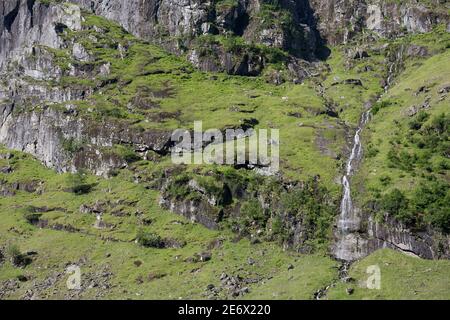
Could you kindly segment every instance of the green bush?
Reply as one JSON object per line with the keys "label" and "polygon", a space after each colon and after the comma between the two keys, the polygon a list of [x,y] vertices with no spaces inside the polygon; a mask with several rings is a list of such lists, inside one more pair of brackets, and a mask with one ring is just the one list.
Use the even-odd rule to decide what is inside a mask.
{"label": "green bush", "polygon": [[424,111],[420,111],[416,116],[414,119],[409,122],[409,126],[411,130],[420,130],[425,122],[429,119],[429,114],[428,114]]}
{"label": "green bush", "polygon": [[137,243],[141,245],[141,246],[155,248],[163,248],[164,246],[164,242],[162,238],[160,236],[153,233],[144,231],[145,230],[140,230],[137,235],[136,237]]}
{"label": "green bush", "polygon": [[305,183],[303,188],[299,188],[282,195],[281,200],[284,211],[290,215],[295,215],[305,228],[307,240],[316,242],[319,246],[327,243],[329,239],[329,234],[330,228],[334,220],[337,209],[335,206],[334,202],[331,201],[329,191],[313,177]]}
{"label": "green bush", "polygon": [[257,199],[251,199],[250,201],[244,202],[241,208],[241,215],[246,218],[250,219],[250,221],[254,221],[258,223],[259,224],[263,224],[265,219],[264,211],[261,205]]}
{"label": "green bush", "polygon": [[388,100],[383,100],[385,101],[377,102],[372,108],[371,114],[376,115],[380,110],[388,107],[392,105],[392,102]]}
{"label": "green bush", "polygon": [[383,177],[382,175],[379,179],[382,185],[386,187],[387,186],[391,183],[392,179],[390,176],[384,175]]}
{"label": "green bush", "polygon": [[409,200],[402,191],[395,189],[384,195],[378,201],[380,208],[387,212],[400,221],[405,223],[410,227],[417,229],[422,229],[429,225],[438,230],[446,234],[450,234],[450,185],[445,181],[440,181],[432,176],[428,176],[428,182],[423,182],[414,192],[412,197]]}
{"label": "green bush", "polygon": [[424,183],[415,191],[413,201],[414,210],[417,216],[423,216],[426,222],[446,233],[450,233],[450,186],[447,182],[441,181],[431,181],[433,182]]}
{"label": "green bush", "polygon": [[283,233],[283,222],[281,218],[282,217],[277,216],[273,218],[272,219],[272,223],[271,225],[272,229],[272,233],[278,235]]}
{"label": "green bush", "polygon": [[379,150],[371,144],[369,144],[366,149],[366,157],[368,158],[372,158],[376,156],[379,152]]}
{"label": "green bush", "polygon": [[73,154],[81,150],[85,144],[84,141],[78,140],[72,137],[71,138],[65,139],[62,140],[62,149],[71,154]]}
{"label": "green bush", "polygon": [[403,193],[399,189],[395,189],[383,196],[381,203],[383,209],[401,221],[411,223],[412,216],[410,211],[408,210],[409,202]]}
{"label": "green bush", "polygon": [[115,151],[122,159],[128,163],[132,163],[141,160],[141,159],[136,153],[134,149],[130,146],[121,145],[117,145],[116,147],[115,145]]}

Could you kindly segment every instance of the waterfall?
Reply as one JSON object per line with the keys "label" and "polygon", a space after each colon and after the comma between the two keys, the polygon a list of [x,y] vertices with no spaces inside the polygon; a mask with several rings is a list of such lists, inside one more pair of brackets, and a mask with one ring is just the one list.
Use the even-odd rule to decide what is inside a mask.
{"label": "waterfall", "polygon": [[363,114],[358,128],[354,137],[352,150],[346,166],[346,171],[342,179],[343,191],[343,195],[340,210],[340,216],[338,224],[338,240],[335,254],[337,259],[349,261],[353,259],[354,255],[353,253],[355,249],[354,246],[355,237],[352,236],[352,233],[358,231],[359,227],[359,220],[353,209],[353,203],[351,193],[351,177],[362,158],[363,150],[361,140],[361,134],[364,127],[370,119],[370,111],[363,112]]}
{"label": "waterfall", "polygon": [[[370,110],[363,113],[358,127],[354,136],[352,150],[346,165],[345,173],[342,179],[343,191],[339,220],[337,226],[337,231],[335,235],[337,239],[334,249],[334,256],[338,259],[347,262],[351,262],[364,256],[367,248],[363,248],[367,243],[367,239],[362,238],[359,232],[361,227],[359,214],[356,213],[353,206],[351,191],[351,179],[357,167],[362,159],[363,153],[363,149],[361,139],[361,134],[365,126],[370,121]],[[400,71],[404,56],[405,46],[402,44],[392,57],[388,69],[388,74],[386,80],[385,92],[391,87],[395,78],[396,74]],[[378,98],[380,102],[383,95]]]}

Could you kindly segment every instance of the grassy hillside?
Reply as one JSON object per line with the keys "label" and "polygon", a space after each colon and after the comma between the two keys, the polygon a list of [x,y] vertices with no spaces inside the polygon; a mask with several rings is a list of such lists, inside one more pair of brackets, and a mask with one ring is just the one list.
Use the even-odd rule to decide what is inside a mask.
{"label": "grassy hillside", "polygon": [[[269,83],[265,77],[243,77],[220,74],[203,73],[195,70],[183,57],[177,57],[168,54],[159,48],[137,39],[115,24],[102,18],[85,13],[84,30],[79,32],[66,31],[63,36],[68,40],[80,43],[95,59],[91,62],[83,62],[86,68],[90,67],[97,68],[109,64],[110,74],[93,78],[89,76],[64,76],[60,84],[54,83],[47,84],[94,89],[94,94],[84,101],[71,101],[55,108],[63,107],[67,104],[72,104],[80,114],[85,114],[95,120],[112,118],[118,119],[142,130],[152,128],[170,129],[183,128],[192,129],[194,121],[203,121],[203,129],[217,128],[221,129],[240,126],[243,122],[251,120],[256,124],[255,128],[279,128],[281,135],[281,168],[286,178],[299,179],[320,175],[324,181],[337,188],[333,181],[341,164],[337,157],[345,143],[345,128],[337,118],[327,116],[327,100],[317,92],[317,80],[309,80],[301,85],[287,83],[277,86]],[[62,67],[67,68],[71,65],[78,65],[67,50],[51,50]]]}
{"label": "grassy hillside", "polygon": [[[375,106],[372,119],[364,135],[367,146],[364,163],[356,179],[358,195],[362,205],[372,202],[379,203],[380,214],[384,209],[415,228],[422,228],[430,223],[444,232],[449,232],[450,211],[448,209],[450,205],[449,144],[450,123],[449,104],[450,52],[440,50],[436,55],[423,59],[414,59],[406,62],[405,70],[397,80],[395,85],[382,98]],[[449,39],[448,34],[437,41],[433,46],[448,45]],[[424,36],[414,40],[420,43]]]}
{"label": "grassy hillside", "polygon": [[[90,194],[78,195],[71,191],[72,181],[69,175],[57,175],[52,170],[46,169],[28,155],[15,152],[13,158],[7,161],[1,160],[0,167],[8,163],[14,171],[10,174],[0,176],[5,184],[17,183],[24,185],[40,181],[38,194],[19,190],[14,197],[1,197],[0,202],[1,211],[0,241],[3,258],[0,268],[1,298],[21,298],[35,295],[40,298],[67,298],[73,295],[79,298],[109,298],[198,299],[208,297],[212,293],[206,288],[211,284],[220,289],[216,297],[231,298],[232,291],[222,288],[220,278],[222,273],[232,276],[242,276],[242,287],[249,287],[249,292],[265,292],[264,283],[273,277],[282,276],[291,264],[294,268],[295,278],[301,286],[295,293],[295,297],[307,299],[312,297],[315,290],[329,282],[335,277],[336,263],[329,258],[318,255],[301,255],[284,251],[275,243],[252,243],[247,239],[239,239],[229,231],[212,231],[159,208],[157,194],[140,185],[129,182],[122,176],[107,180],[89,176],[85,182],[94,186]],[[176,243],[175,248],[146,248],[134,242],[140,232],[151,234]],[[95,229],[96,214],[80,213],[80,206],[108,202],[110,207],[102,219],[110,225],[105,229]],[[73,263],[81,267],[83,290],[77,294],[66,289],[66,268]],[[16,267],[10,262],[12,249],[18,249],[22,255],[32,252],[30,264],[22,267]],[[195,255],[206,252],[211,255],[211,260],[204,262],[194,260]],[[16,282],[20,285],[10,292],[5,289],[7,280]],[[37,226],[30,223],[32,213],[44,224]]]}
{"label": "grassy hillside", "polygon": [[[286,250],[269,237],[263,239],[237,236],[227,224],[214,232],[159,207],[159,191],[150,181],[172,166],[169,156],[153,154],[150,160],[137,160],[135,151],[125,146],[114,145],[111,150],[131,160],[127,168],[119,170],[108,180],[85,173],[60,175],[43,166],[29,155],[0,148],[0,299],[29,298],[209,299],[222,298],[257,299],[312,299],[317,291],[334,284],[326,293],[327,299],[416,299],[449,298],[450,263],[446,261],[425,261],[388,250],[381,250],[354,264],[350,271],[351,282],[344,283],[339,280],[339,263],[329,257],[328,251],[337,209],[330,213],[320,207],[337,208],[341,197],[340,177],[350,150],[349,146],[363,109],[373,104],[372,119],[364,132],[365,160],[352,182],[354,195],[360,207],[380,216],[387,212],[419,230],[431,225],[439,231],[450,232],[449,143],[449,34],[441,26],[430,34],[410,36],[393,41],[360,39],[348,45],[332,48],[328,61],[315,63],[311,76],[301,84],[286,82],[275,86],[268,77],[241,77],[199,72],[187,62],[129,34],[116,24],[84,12],[84,28],[81,32],[64,31],[62,35],[67,41],[82,44],[93,60],[84,62],[74,61],[70,50],[43,49],[52,53],[57,64],[66,72],[73,64],[91,71],[106,67],[111,71],[94,77],[89,73],[75,77],[65,73],[60,82],[44,82],[27,79],[49,87],[70,87],[93,91],[89,98],[49,106],[63,110],[69,105],[82,117],[96,122],[114,120],[141,129],[192,129],[194,121],[203,120],[203,129],[238,127],[249,121],[257,128],[278,128],[281,135],[281,175],[287,183],[318,181],[329,203],[316,203],[309,193],[296,192],[286,201],[298,206],[294,212],[316,227],[319,245],[309,256]],[[252,191],[262,189],[272,182],[269,178],[256,178],[254,173],[229,167],[193,166],[175,178],[172,191],[179,192],[176,178],[187,180],[194,176],[213,189],[220,183],[217,173],[252,181]],[[381,270],[382,290],[370,290],[359,285],[367,278],[366,267],[377,264]],[[67,267],[74,264],[81,267],[82,291],[70,291],[66,289]],[[391,70],[397,71],[393,87],[383,94],[385,80]],[[407,53],[412,44],[426,49],[426,54],[416,55]],[[82,146],[85,141],[66,141],[67,152]],[[354,49],[365,50],[364,58],[354,58]],[[23,105],[24,113],[43,105]],[[403,55],[398,67],[392,68],[399,52]],[[253,227],[258,224],[244,217],[247,224]],[[252,213],[251,201],[246,201],[247,209]],[[102,212],[101,225],[95,216]]]}
{"label": "grassy hillside", "polygon": [[[89,176],[85,182],[94,186],[90,194],[78,195],[71,191],[73,181],[69,175],[58,175],[42,166],[30,156],[14,151],[11,160],[0,160],[0,167],[10,165],[14,171],[7,175],[1,173],[0,178],[6,184],[30,185],[32,181],[42,181],[36,193],[17,191],[14,197],[0,197],[0,240],[3,257],[0,264],[0,293],[2,299],[23,298],[42,298],[57,299],[64,298],[171,299],[232,298],[255,299],[312,299],[316,291],[334,283],[327,295],[328,299],[368,298],[383,299],[391,298],[414,299],[448,298],[450,263],[446,261],[426,261],[383,249],[351,267],[350,275],[354,280],[349,283],[338,282],[338,263],[323,255],[304,255],[283,251],[276,242],[253,243],[247,239],[237,239],[235,235],[227,231],[212,231],[159,208],[156,193],[141,186],[127,181],[126,177],[121,176],[108,180]],[[140,230],[180,244],[181,248],[159,248],[143,247],[134,241]],[[102,219],[111,225],[106,229],[95,229],[95,214],[79,212],[82,205],[108,202],[112,204]],[[381,269],[382,290],[362,289],[358,284],[367,278],[366,269],[370,265],[379,265]],[[81,267],[82,291],[69,291],[66,286],[69,275],[65,271],[72,263]],[[223,273],[229,276],[241,276],[238,288],[245,289],[246,295],[232,297],[235,289],[227,287],[221,279]],[[12,265],[13,249],[18,250],[20,254],[31,259],[26,266],[19,267]],[[48,223],[37,226],[30,223],[30,213],[37,214],[39,219]],[[195,255],[207,252],[212,258],[204,262],[194,260]],[[350,287],[355,289],[354,295],[347,295],[346,290]]]}
{"label": "grassy hillside", "polygon": [[[340,282],[334,287],[329,290],[327,297],[330,299],[398,299],[402,300],[431,299],[443,299],[448,300],[450,296],[449,288],[450,284],[450,261],[427,261],[405,255],[401,253],[385,249],[376,252],[370,256],[353,265],[349,274],[351,281],[347,283]],[[367,289],[367,281],[372,274],[370,266],[376,266],[380,268],[380,289]],[[349,288],[354,289],[354,293],[350,295],[346,292]]]}

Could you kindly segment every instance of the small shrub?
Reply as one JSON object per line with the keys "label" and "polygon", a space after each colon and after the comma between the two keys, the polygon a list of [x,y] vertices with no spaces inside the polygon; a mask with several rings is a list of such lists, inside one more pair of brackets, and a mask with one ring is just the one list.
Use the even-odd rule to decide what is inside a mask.
{"label": "small shrub", "polygon": [[258,200],[254,199],[244,203],[243,204],[241,208],[241,214],[245,217],[253,221],[260,223],[264,221],[265,215],[264,217],[264,212]]}
{"label": "small shrub", "polygon": [[404,222],[411,222],[411,217],[412,219],[411,213],[408,209],[408,204],[409,204],[408,200],[402,192],[398,189],[394,189],[394,190],[385,195],[382,199],[382,203],[381,204],[383,209],[400,220]]}
{"label": "small shrub", "polygon": [[376,156],[379,152],[379,150],[371,144],[369,144],[366,151],[366,157],[368,158],[372,158]]}
{"label": "small shrub", "polygon": [[386,108],[392,105],[392,101],[391,103],[389,100],[383,100],[385,101],[377,102],[372,108],[372,114],[375,115],[381,110],[381,109]]}
{"label": "small shrub", "polygon": [[421,185],[415,192],[413,200],[413,208],[416,215],[424,216],[424,219],[433,226],[445,233],[450,233],[450,189],[448,183],[441,181],[432,181]]}
{"label": "small shrub", "polygon": [[70,154],[73,154],[81,150],[82,150],[83,147],[85,143],[83,141],[75,139],[76,138],[70,137],[72,138],[64,139],[62,141],[62,146],[63,150],[64,150]]}
{"label": "small shrub", "polygon": [[7,254],[10,260],[11,264],[15,267],[24,267],[31,263],[31,259],[27,256],[21,253],[21,252],[18,246],[14,244],[11,244],[7,249]]}
{"label": "small shrub", "polygon": [[414,119],[410,121],[409,126],[411,130],[420,130],[425,122],[428,120],[429,116],[430,115],[423,111],[420,111]]}
{"label": "small shrub", "polygon": [[153,233],[140,230],[137,235],[136,237],[137,243],[141,245],[141,246],[155,248],[163,248],[164,246],[164,242],[162,238],[160,236]]}

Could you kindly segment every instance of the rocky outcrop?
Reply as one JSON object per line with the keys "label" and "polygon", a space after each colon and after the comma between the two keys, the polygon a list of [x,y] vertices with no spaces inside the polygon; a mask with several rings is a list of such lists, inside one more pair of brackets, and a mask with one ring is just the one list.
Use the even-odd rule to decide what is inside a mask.
{"label": "rocky outcrop", "polygon": [[34,46],[38,44],[52,48],[59,48],[63,46],[63,41],[58,35],[58,27],[68,28],[75,31],[81,29],[81,25],[82,19],[80,9],[77,5],[49,5],[39,1],[33,0],[13,0],[9,1],[3,1],[0,5],[0,68],[3,68],[8,58],[15,60],[19,60],[27,54],[31,54]]}
{"label": "rocky outcrop", "polygon": [[[353,261],[361,259],[382,248],[388,248],[399,251],[409,255],[426,259],[450,259],[450,236],[441,233],[429,227],[425,230],[413,230],[409,228],[404,224],[386,214],[382,220],[376,219],[372,215],[366,214],[362,214],[352,233],[347,234],[345,239],[346,261]],[[335,243],[330,251],[335,252],[338,250]]]}
{"label": "rocky outcrop", "polygon": [[446,9],[442,2],[436,1],[432,2],[418,1],[398,1],[376,0],[369,1],[353,0],[310,0],[311,4],[318,22],[317,27],[321,34],[327,41],[331,45],[345,43],[359,34],[366,30],[370,31],[379,36],[386,37],[392,37],[401,35],[407,33],[421,33],[431,31],[433,27],[440,23],[444,23],[448,24],[448,3]]}
{"label": "rocky outcrop", "polygon": [[87,169],[98,175],[107,176],[113,169],[127,166],[126,161],[112,149],[115,145],[124,144],[142,152],[151,151],[159,153],[166,153],[170,146],[171,132],[154,130],[143,131],[131,128],[127,123],[115,120],[97,122],[87,118],[83,118],[51,107],[45,107],[41,110],[27,111],[21,111],[13,104],[0,105],[0,143],[11,149],[27,152],[34,155],[46,165],[60,172],[74,172],[79,169]]}
{"label": "rocky outcrop", "polygon": [[189,220],[194,223],[199,223],[210,229],[218,229],[218,226],[221,219],[220,213],[218,209],[210,205],[207,201],[203,201],[199,199],[191,200],[186,200],[166,198],[162,196],[159,203],[161,207],[183,216]]}
{"label": "rocky outcrop", "polygon": [[450,259],[450,237],[444,235],[430,229],[422,231],[418,231],[414,232],[401,223],[392,218],[385,216],[384,221],[378,222],[369,216],[367,230],[368,238],[366,255],[380,248],[389,248],[402,251],[412,255],[427,259]]}
{"label": "rocky outcrop", "polygon": [[[128,31],[141,37],[162,44],[173,52],[189,51],[191,56],[196,56],[190,51],[195,49],[195,38],[204,35],[232,35],[241,36],[249,43],[256,43],[285,50],[294,56],[309,60],[326,56],[327,52],[324,47],[325,41],[330,45],[345,43],[365,30],[369,30],[382,37],[391,37],[406,33],[428,32],[439,23],[448,23],[448,13],[444,6],[438,3],[432,4],[414,1],[404,1],[400,2],[381,0],[368,1],[356,0],[301,0],[291,1],[283,0],[272,2],[261,0],[239,0],[231,3],[214,0],[206,2],[197,0],[193,1],[154,0],[142,2],[137,0],[126,1],[120,0],[102,1],[77,0],[73,1],[98,14],[118,22]],[[245,69],[230,69],[225,66],[227,59],[222,53],[218,61],[221,67],[213,67],[205,62],[199,62],[198,67],[210,70],[225,70],[230,73],[235,72],[244,73]],[[216,49],[216,54],[221,50]]]}
{"label": "rocky outcrop", "polygon": [[[308,1],[279,1],[275,3],[261,0],[239,0],[232,2],[190,0],[192,1],[152,0],[148,1],[128,0],[93,1],[87,0],[72,1],[97,14],[117,22],[131,33],[160,45],[174,53],[186,53],[197,67],[206,71],[225,71],[230,74],[247,75],[258,75],[270,59],[263,50],[256,50],[255,43],[289,52],[294,57],[313,61],[326,55],[320,35],[315,28],[314,17]],[[217,35],[232,39],[240,36],[246,44],[232,49],[220,41],[204,41]]]}
{"label": "rocky outcrop", "polygon": [[[190,0],[192,1],[154,0],[145,1],[127,0],[92,1],[88,0],[67,0],[95,13],[118,23],[131,33],[160,45],[172,52],[187,54],[191,62],[199,68],[206,71],[224,71],[230,74],[247,75],[259,75],[267,64],[274,62],[273,54],[268,55],[266,50],[261,50],[253,44],[283,50],[291,56],[284,62],[297,67],[294,74],[303,68],[295,62],[298,58],[310,61],[327,57],[329,52],[324,45],[345,43],[367,29],[381,36],[390,37],[407,32],[429,32],[436,24],[448,21],[448,15],[443,6],[429,7],[424,4],[408,2],[402,4],[382,0],[369,3],[359,0],[347,1],[301,0],[292,1],[284,0],[273,2],[261,0],[237,0],[233,2]],[[4,18],[0,28],[1,39],[0,62],[5,60],[7,54],[30,43],[40,43],[53,48],[62,45],[57,35],[61,28],[80,29],[82,19],[79,9],[74,5],[62,6],[49,5],[36,1],[14,0],[1,5],[0,14]],[[75,45],[74,54],[84,60],[82,49]],[[224,42],[214,36],[220,36],[228,40]]]}
{"label": "rocky outcrop", "polygon": [[[240,237],[247,237],[256,242],[262,240],[278,241],[286,249],[304,253],[314,252],[317,248],[311,240],[316,239],[327,241],[328,235],[327,223],[331,226],[335,209],[335,203],[317,177],[303,183],[294,183],[285,181],[278,177],[271,180],[254,174],[254,179],[248,179],[247,172],[236,171],[231,177],[218,172],[197,173],[190,175],[186,174],[182,167],[176,167],[165,170],[158,186],[153,186],[161,191],[160,203],[162,207],[184,216],[194,222],[200,223],[211,229],[219,229],[224,226],[229,226]],[[324,229],[318,231],[317,224],[319,220]],[[319,206],[309,207],[312,202],[319,203]]]}
{"label": "rocky outcrop", "polygon": [[[72,4],[50,4],[39,1],[16,0],[0,3],[0,16],[3,20],[0,24],[0,74],[5,81],[0,81],[0,143],[9,148],[31,153],[48,166],[60,172],[73,172],[81,168],[88,169],[96,174],[106,176],[113,170],[127,165],[126,161],[112,149],[115,145],[123,144],[144,154],[149,151],[160,153],[167,152],[170,136],[170,132],[132,129],[129,123],[117,119],[101,120],[92,119],[89,115],[79,115],[77,107],[67,101],[83,100],[90,96],[96,88],[84,83],[100,77],[107,77],[109,72],[108,64],[97,63],[88,51],[72,38],[65,36],[65,31],[78,32],[82,30],[83,19],[79,6]],[[76,80],[67,85],[63,80],[68,78]]]}
{"label": "rocky outcrop", "polygon": [[63,86],[59,85],[63,76],[68,76],[71,72],[77,75],[77,67],[70,65],[64,65],[58,58],[53,50],[67,49],[73,45],[60,36],[61,28],[80,32],[82,20],[80,8],[75,5],[50,5],[37,1],[31,1],[18,0],[0,4],[0,17],[4,20],[0,25],[0,74],[5,81],[0,82],[0,101],[9,101],[17,104],[34,106],[43,102],[50,103],[56,103],[85,98],[92,93],[92,89],[84,85]]}

